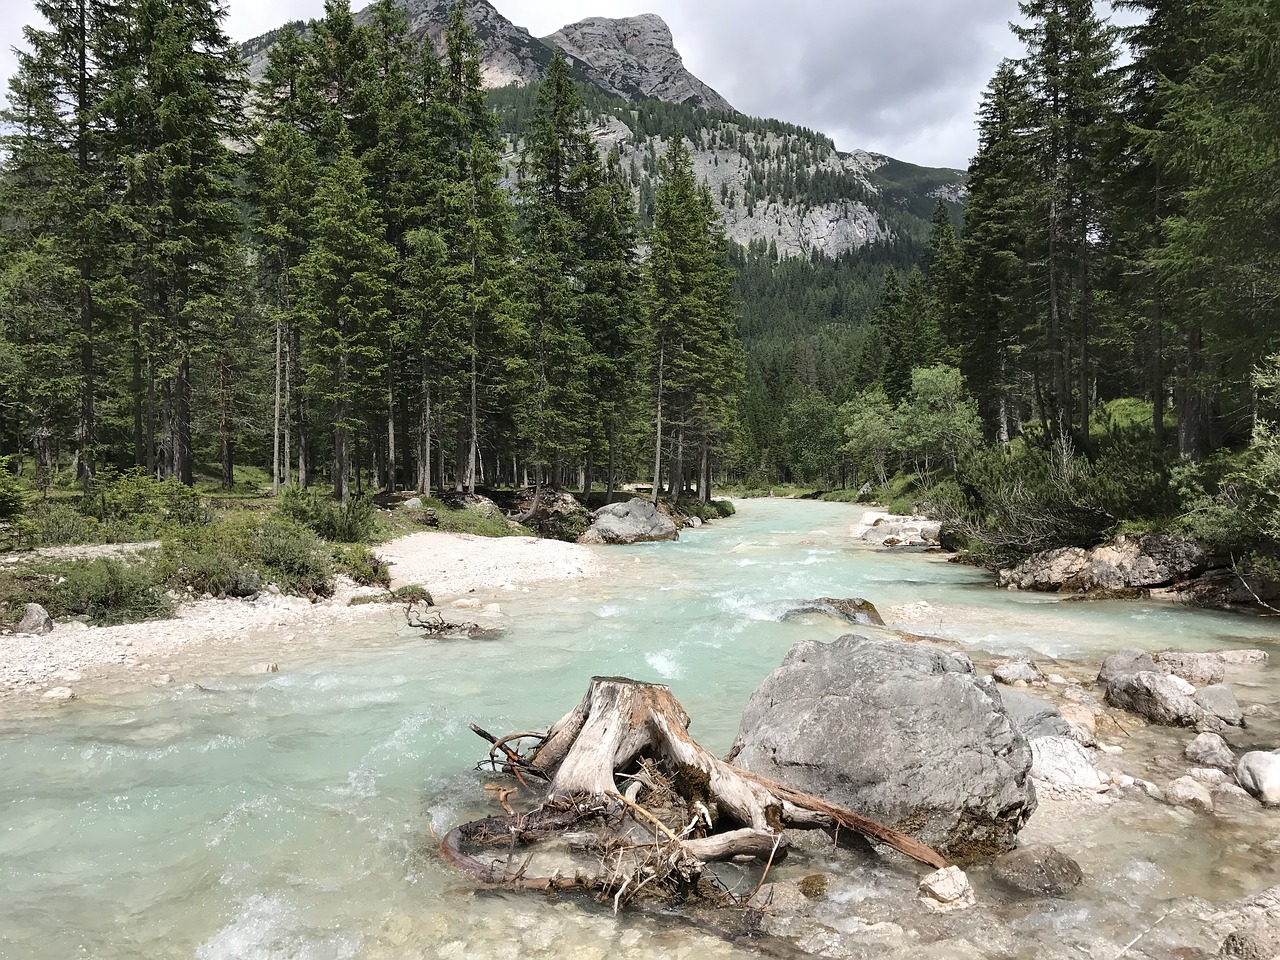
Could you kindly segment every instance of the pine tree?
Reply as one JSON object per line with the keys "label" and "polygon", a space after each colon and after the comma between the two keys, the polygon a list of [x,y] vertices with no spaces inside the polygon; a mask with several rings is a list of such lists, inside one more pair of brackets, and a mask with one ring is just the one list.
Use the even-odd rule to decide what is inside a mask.
{"label": "pine tree", "polygon": [[148,384],[160,379],[163,443],[158,463],[153,439],[156,410],[151,387],[136,402],[146,405],[134,421],[147,420],[147,465],[190,485],[193,481],[192,416],[192,361],[220,344],[235,315],[235,291],[243,252],[238,243],[241,224],[235,207],[237,164],[228,144],[242,136],[241,97],[244,89],[237,52],[220,26],[226,12],[213,0],[174,4],[158,0],[140,0],[132,10],[134,21],[128,42],[113,64],[105,108],[117,132],[126,179],[120,212],[132,245],[131,277],[141,308],[134,326],[135,343],[148,368]]}
{"label": "pine tree", "polygon": [[23,28],[29,49],[17,51],[18,70],[10,82],[9,107],[2,116],[10,132],[0,140],[2,205],[6,212],[7,262],[3,292],[10,337],[30,387],[28,432],[35,445],[38,460],[49,465],[56,433],[75,443],[78,470],[86,488],[91,484],[99,458],[98,404],[101,396],[99,342],[104,313],[110,314],[108,282],[112,266],[105,220],[107,179],[102,108],[105,78],[102,60],[118,30],[118,10],[105,0],[40,0],[34,5],[45,26]]}
{"label": "pine tree", "polygon": [[360,424],[358,414],[384,373],[388,359],[380,336],[387,323],[389,289],[395,254],[384,238],[385,229],[367,189],[364,168],[353,152],[350,141],[344,137],[338,143],[336,157],[316,188],[310,232],[313,239],[296,270],[299,321],[307,334],[307,381],[316,398],[332,408],[333,438],[333,496],[345,504],[350,496],[353,437]]}

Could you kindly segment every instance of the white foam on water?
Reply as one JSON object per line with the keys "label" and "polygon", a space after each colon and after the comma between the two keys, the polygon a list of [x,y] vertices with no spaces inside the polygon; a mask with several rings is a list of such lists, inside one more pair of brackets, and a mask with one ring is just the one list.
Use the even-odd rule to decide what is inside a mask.
{"label": "white foam on water", "polygon": [[661,651],[652,651],[645,654],[645,659],[649,666],[665,679],[677,679],[682,672],[674,651],[668,650]]}
{"label": "white foam on water", "polygon": [[196,950],[196,960],[352,960],[360,949],[361,938],[350,934],[318,929],[308,924],[297,907],[281,897],[256,894],[244,901],[236,917]]}

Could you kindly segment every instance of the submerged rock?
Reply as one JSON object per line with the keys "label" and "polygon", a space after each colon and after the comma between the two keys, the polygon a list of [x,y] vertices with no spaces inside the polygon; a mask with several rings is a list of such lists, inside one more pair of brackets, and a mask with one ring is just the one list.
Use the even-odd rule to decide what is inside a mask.
{"label": "submerged rock", "polygon": [[1034,895],[1060,897],[1068,894],[1083,881],[1083,875],[1078,863],[1050,844],[1032,844],[1002,855],[991,863],[991,876],[1007,887],[1020,892]]}
{"label": "submerged rock", "polygon": [[786,620],[809,614],[816,614],[828,616],[852,625],[867,625],[884,626],[884,621],[874,604],[867,600],[855,597],[846,599],[826,598],[800,602],[784,613],[782,619]]}
{"label": "submerged rock", "polygon": [[1035,792],[1029,778],[1032,757],[1029,745],[1008,714],[994,685],[978,679],[968,658],[929,647],[850,635],[828,644],[810,641],[797,644],[753,695],[743,715],[733,755],[737,764],[856,811],[918,838],[952,860],[974,860],[1008,850],[1035,807]]}
{"label": "submerged rock", "polygon": [[1187,807],[1205,812],[1212,812],[1214,808],[1212,797],[1208,789],[1194,778],[1188,776],[1177,779],[1170,783],[1164,792],[1166,801],[1172,805]]}
{"label": "submerged rock", "polygon": [[1189,743],[1184,751],[1184,756],[1189,760],[1202,766],[1229,772],[1235,771],[1236,758],[1226,741],[1219,734],[1207,732],[1200,734]]}
{"label": "submerged rock", "polygon": [[660,511],[650,500],[633,498],[625,502],[608,504],[595,512],[592,524],[579,539],[580,544],[628,544],[642,542],[678,540],[678,531],[674,522]]}

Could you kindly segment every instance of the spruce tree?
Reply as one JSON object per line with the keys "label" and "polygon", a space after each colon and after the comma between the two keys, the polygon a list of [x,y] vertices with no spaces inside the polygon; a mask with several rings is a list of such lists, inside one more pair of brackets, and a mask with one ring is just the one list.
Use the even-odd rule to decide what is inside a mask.
{"label": "spruce tree", "polygon": [[390,279],[394,265],[394,252],[384,239],[385,229],[367,189],[364,168],[353,152],[350,140],[343,136],[338,143],[336,157],[317,185],[310,228],[311,244],[295,270],[298,299],[298,319],[306,334],[307,381],[314,398],[331,409],[333,429],[333,496],[345,504],[350,498],[353,438],[360,425],[359,412],[383,376],[388,359],[381,335],[387,324]]}

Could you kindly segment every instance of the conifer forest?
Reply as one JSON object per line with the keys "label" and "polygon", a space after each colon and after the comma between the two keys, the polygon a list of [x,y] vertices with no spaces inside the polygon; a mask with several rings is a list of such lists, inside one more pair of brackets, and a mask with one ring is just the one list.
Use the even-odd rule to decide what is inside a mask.
{"label": "conifer forest", "polygon": [[[1280,23],[1263,0],[1118,0],[1127,26],[1115,26],[1091,0],[1022,0],[1013,27],[1022,52],[994,72],[976,118],[979,141],[960,199],[912,192],[913,167],[885,158],[874,187],[813,170],[836,149],[823,135],[781,123],[667,103],[621,101],[579,84],[560,54],[537,85],[483,90],[480,43],[458,7],[440,43],[415,39],[396,0],[379,0],[359,25],[345,0],[327,0],[324,17],[275,32],[264,76],[251,85],[217,0],[40,0],[4,111],[0,257],[0,452],[32,486],[92,488],[100,472],[130,470],[190,485],[203,476],[230,490],[249,466],[273,488],[322,487],[342,503],[380,491],[532,487],[613,492],[626,481],[707,499],[715,487],[839,489],[941,515],[982,561],[1000,562],[1059,544],[1090,545],[1125,529],[1180,529],[1266,563],[1280,534],[1280,436],[1274,428],[1280,360]],[[769,241],[729,242],[720,218],[724,210],[875,195],[885,234],[841,256],[784,257]],[[749,152],[752,174],[744,193],[716,195],[695,175],[691,148]],[[597,146],[593,127],[606,111],[625,111],[645,164]],[[767,133],[786,147],[757,152]]]}

